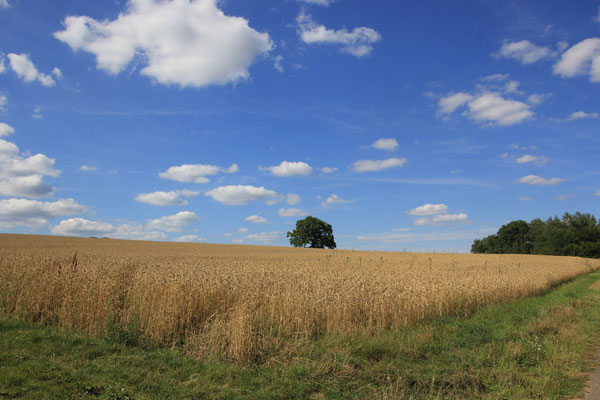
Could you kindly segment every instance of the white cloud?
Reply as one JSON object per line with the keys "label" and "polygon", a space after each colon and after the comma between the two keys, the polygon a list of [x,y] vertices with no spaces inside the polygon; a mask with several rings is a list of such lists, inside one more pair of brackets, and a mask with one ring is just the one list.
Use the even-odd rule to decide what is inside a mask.
{"label": "white cloud", "polygon": [[32,156],[26,157],[20,154],[17,146],[13,143],[0,139],[0,195],[7,196],[31,197],[35,198],[53,195],[54,189],[43,181],[43,176],[57,177],[61,172],[53,168],[55,161],[42,154],[37,154]]}
{"label": "white cloud", "polygon": [[31,113],[31,117],[38,119],[44,118],[43,117],[43,115],[41,113],[45,107],[39,106],[34,109],[32,115]]}
{"label": "white cloud", "polygon": [[200,237],[197,235],[185,235],[173,240],[176,242],[200,242],[204,242],[208,240],[205,238]]}
{"label": "white cloud", "polygon": [[532,94],[527,98],[527,102],[532,105],[536,106],[540,104],[547,99],[551,97],[551,94],[547,93],[548,94]]}
{"label": "white cloud", "polygon": [[523,177],[518,180],[519,183],[534,185],[539,185],[543,186],[560,184],[566,180],[559,178],[555,178],[547,179],[534,175],[528,175]]}
{"label": "white cloud", "polygon": [[282,208],[278,210],[278,215],[282,217],[297,217],[306,216],[307,214],[304,210],[296,208],[292,208],[284,209]]}
{"label": "white cloud", "polygon": [[56,67],[52,70],[52,74],[59,80],[61,80],[63,77],[62,71],[58,68]]}
{"label": "white cloud", "polygon": [[459,92],[440,99],[439,102],[439,108],[440,106],[439,112],[445,114],[451,113],[455,111],[458,107],[462,106],[472,100],[473,96],[469,94],[463,92]]}
{"label": "white cloud", "polygon": [[231,173],[236,173],[240,170],[239,169],[238,165],[234,163],[229,167],[221,170],[225,173],[233,174]]}
{"label": "white cloud", "polygon": [[3,53],[0,52],[0,74],[2,74],[6,72],[6,69],[4,57]]}
{"label": "white cloud", "polygon": [[466,105],[468,109],[462,114],[477,122],[484,123],[495,123],[506,126],[516,124],[533,117],[534,113],[530,110],[531,105],[519,101],[507,99],[494,92],[485,91],[474,95],[462,92],[450,95],[439,100],[439,114],[448,114],[453,112],[460,107]]}
{"label": "white cloud", "polygon": [[80,168],[80,170],[86,172],[90,172],[97,171],[98,169],[97,167],[85,165],[82,165]]}
{"label": "white cloud", "polygon": [[60,222],[60,224],[52,227],[51,232],[58,235],[75,236],[100,236],[117,239],[144,240],[162,240],[166,239],[166,234],[156,231],[146,231],[142,225],[135,223],[128,223],[115,226],[109,223],[88,220],[81,218],[71,218]]}
{"label": "white cloud", "polygon": [[295,205],[301,202],[301,198],[300,196],[296,194],[290,193],[289,195],[288,193],[286,200],[287,204],[291,205]]}
{"label": "white cloud", "polygon": [[385,160],[359,160],[353,163],[352,167],[355,172],[368,172],[379,171],[385,169],[396,167],[403,167],[407,162],[406,158],[397,159],[399,158],[390,158]]}
{"label": "white cloud", "polygon": [[322,173],[327,174],[333,173],[339,170],[335,167],[322,167],[320,169]]}
{"label": "white cloud", "polygon": [[444,204],[430,204],[428,203],[426,204],[407,211],[407,214],[414,216],[424,216],[442,214],[446,214],[448,210],[448,206]]}
{"label": "white cloud", "polygon": [[524,196],[518,198],[519,201],[524,202],[533,201],[534,199],[530,197]]}
{"label": "white cloud", "polygon": [[6,112],[6,105],[8,101],[7,97],[4,95],[0,95],[0,113],[2,113]]}
{"label": "white cloud", "polygon": [[116,239],[141,240],[164,240],[168,238],[163,232],[153,231],[147,231],[143,225],[135,223],[130,223],[128,224],[121,224],[117,226],[114,233],[108,234],[105,236]]}
{"label": "white cloud", "polygon": [[488,122],[497,123],[501,125],[508,126],[522,122],[533,117],[533,113],[530,109],[530,105],[519,101],[506,99],[496,93],[483,93],[468,103],[469,110],[467,114],[470,118],[478,122]]}
{"label": "white cloud", "polygon": [[15,73],[26,82],[39,81],[43,86],[52,87],[57,84],[51,76],[39,72],[27,54],[23,54],[19,55],[10,53],[8,56],[10,62],[10,66]]}
{"label": "white cloud", "polygon": [[332,4],[335,0],[297,0],[297,1],[306,3],[324,6],[328,6]]}
{"label": "white cloud", "polygon": [[339,45],[342,51],[355,56],[360,57],[368,55],[373,49],[372,45],[382,39],[381,35],[373,29],[365,27],[356,28],[350,32],[346,29],[336,30],[329,29],[322,25],[319,25],[313,21],[311,16],[302,13],[296,18],[299,25],[299,33],[303,42],[309,44],[318,43],[322,44]]}
{"label": "white cloud", "polygon": [[263,187],[246,186],[238,185],[231,185],[229,186],[221,186],[205,193],[204,195],[213,198],[214,200],[226,205],[244,205],[254,201],[266,201],[277,197],[277,193],[271,190],[266,189]]}
{"label": "white cloud", "polygon": [[399,147],[399,145],[396,139],[394,138],[382,138],[375,141],[372,145],[372,147],[376,149],[389,151],[393,151]]}
{"label": "white cloud", "polygon": [[[245,239],[251,241],[259,242],[268,243],[278,240],[281,232],[275,231],[272,232],[264,232],[256,234],[250,234],[245,236]],[[238,241],[239,244],[243,241]]]}
{"label": "white cloud", "polygon": [[590,38],[582,41],[572,47],[562,54],[561,58],[554,66],[553,71],[555,75],[559,75],[563,77],[574,77],[580,75],[590,75],[590,82],[600,82],[600,38]]}
{"label": "white cloud", "polygon": [[252,215],[247,217],[244,220],[252,223],[269,224],[269,221],[263,217],[256,215]]}
{"label": "white cloud", "polygon": [[248,228],[239,228],[237,232],[241,234],[248,234],[249,230]]}
{"label": "white cloud", "polygon": [[415,221],[413,225],[419,226],[432,225],[436,225],[448,223],[463,223],[468,222],[468,215],[465,213],[459,213],[455,214],[445,214],[435,215],[432,217],[424,218],[420,218]]}
{"label": "white cloud", "polygon": [[505,42],[501,47],[498,52],[492,55],[496,57],[511,58],[518,60],[523,64],[531,64],[546,58],[550,58],[552,55],[552,50],[547,47],[541,47],[534,44],[527,40],[524,40],[516,42]]}
{"label": "white cloud", "polygon": [[136,60],[142,60],[146,64],[139,72],[165,85],[177,85],[181,87],[199,87],[215,84],[223,84],[248,79],[250,75],[248,69],[259,56],[268,54],[274,46],[267,33],[261,33],[249,27],[248,21],[244,18],[227,16],[218,8],[219,0],[166,1],[146,0],[129,0],[126,11],[122,12],[117,19],[99,21],[87,16],[68,16],[63,23],[65,29],[54,34],[56,38],[68,44],[75,51],[82,50],[95,54],[98,68],[115,75]]}
{"label": "white cloud", "polygon": [[115,226],[109,223],[92,221],[81,218],[73,218],[61,221],[58,225],[52,227],[51,232],[56,235],[73,236],[103,236],[107,234],[114,233],[116,229]]}
{"label": "white cloud", "polygon": [[537,157],[532,155],[526,154],[516,159],[516,162],[521,164],[525,163],[529,163],[542,164],[547,163],[547,161],[546,157],[542,156]]}
{"label": "white cloud", "polygon": [[9,125],[5,123],[0,123],[0,137],[7,136],[8,136],[15,132],[15,129],[13,128]]}
{"label": "white cloud", "polygon": [[39,228],[48,224],[48,220],[55,217],[84,213],[87,208],[71,199],[62,199],[52,202],[41,202],[33,200],[10,198],[12,199],[0,200],[0,229],[10,229],[16,226],[27,226],[31,228]]}
{"label": "white cloud", "polygon": [[489,82],[500,82],[505,81],[509,79],[509,75],[507,74],[491,74],[493,75],[488,75],[481,78],[480,77],[480,81]]}
{"label": "white cloud", "polygon": [[274,67],[278,72],[283,73],[285,72],[284,68],[282,64],[283,58],[281,55],[276,55],[278,56],[274,57],[273,62]]}
{"label": "white cloud", "polygon": [[600,189],[598,190],[594,193],[596,197],[597,196],[600,196]]}
{"label": "white cloud", "polygon": [[343,204],[349,202],[335,194],[333,194],[327,198],[321,205],[324,207],[334,204]]}
{"label": "white cloud", "polygon": [[189,182],[205,184],[211,181],[207,176],[214,175],[220,172],[231,173],[236,173],[239,169],[236,163],[225,169],[223,169],[217,166],[204,164],[185,164],[183,165],[170,167],[164,172],[159,173],[160,178],[181,182]]}
{"label": "white cloud", "polygon": [[313,168],[306,163],[302,162],[293,162],[283,161],[280,165],[276,166],[266,167],[259,167],[260,170],[265,171],[270,171],[273,175],[281,177],[300,176],[304,176],[309,175],[313,172]]}
{"label": "white cloud", "polygon": [[156,219],[150,220],[146,225],[147,230],[153,230],[171,232],[179,232],[183,227],[194,223],[199,220],[198,216],[193,212],[187,211],[183,211],[176,214]]}
{"label": "white cloud", "polygon": [[9,5],[8,0],[0,0],[0,8],[8,8],[10,7],[10,3]]}
{"label": "white cloud", "polygon": [[178,191],[172,191],[166,192],[162,191],[158,191],[150,193],[141,193],[136,195],[135,200],[140,202],[157,206],[184,205],[188,204],[187,200],[186,200],[181,197],[193,197],[199,195],[200,193],[195,191],[183,190]]}
{"label": "white cloud", "polygon": [[596,119],[600,117],[600,116],[597,112],[587,113],[583,111],[577,111],[579,112],[574,112],[569,115],[568,120],[587,119]]}

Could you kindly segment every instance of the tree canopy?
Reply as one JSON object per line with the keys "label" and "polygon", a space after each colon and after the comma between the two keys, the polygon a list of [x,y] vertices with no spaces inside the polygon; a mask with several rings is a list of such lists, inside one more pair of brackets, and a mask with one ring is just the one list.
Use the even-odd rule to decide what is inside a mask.
{"label": "tree canopy", "polygon": [[335,249],[336,245],[333,234],[333,230],[331,225],[317,218],[309,216],[296,222],[296,229],[287,233],[291,245],[295,247],[326,248]]}
{"label": "tree canopy", "polygon": [[600,258],[600,224],[592,214],[576,212],[575,214],[565,213],[561,219],[557,217],[551,218],[544,221],[538,218],[528,222],[521,220],[513,221],[501,227],[497,233],[474,241],[471,249],[472,253],[517,254],[531,254],[577,256],[591,258]]}

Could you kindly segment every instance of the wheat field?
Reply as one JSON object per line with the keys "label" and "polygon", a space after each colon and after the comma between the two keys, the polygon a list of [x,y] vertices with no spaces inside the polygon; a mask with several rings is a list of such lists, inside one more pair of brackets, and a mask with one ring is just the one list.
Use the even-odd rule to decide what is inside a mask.
{"label": "wheat field", "polygon": [[259,361],[273,354],[290,354],[295,347],[324,334],[369,335],[388,329],[396,330],[443,315],[467,315],[483,305],[537,294],[559,283],[600,268],[600,261],[573,257],[405,253],[280,248],[276,247],[125,241],[107,239],[0,234],[0,317],[14,317],[61,326],[65,329],[100,337],[111,329],[134,330],[145,343],[153,345],[178,345],[190,355],[201,357],[213,356],[236,361]]}

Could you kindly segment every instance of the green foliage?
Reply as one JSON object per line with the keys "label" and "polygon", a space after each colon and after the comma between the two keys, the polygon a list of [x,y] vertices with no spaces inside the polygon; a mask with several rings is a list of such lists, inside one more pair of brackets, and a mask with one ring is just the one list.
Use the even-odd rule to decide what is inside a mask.
{"label": "green foliage", "polygon": [[497,234],[492,235],[474,241],[471,251],[475,253],[504,254],[529,254],[575,256],[590,258],[600,258],[600,224],[593,215],[577,212],[573,214],[565,213],[561,219],[554,217],[547,220],[535,219],[528,223],[522,220],[514,221],[502,226]]}
{"label": "green foliage", "polygon": [[295,247],[326,248],[335,249],[336,245],[333,234],[332,226],[329,224],[317,218],[310,216],[296,222],[296,229],[287,233],[287,237],[290,238],[290,244]]}

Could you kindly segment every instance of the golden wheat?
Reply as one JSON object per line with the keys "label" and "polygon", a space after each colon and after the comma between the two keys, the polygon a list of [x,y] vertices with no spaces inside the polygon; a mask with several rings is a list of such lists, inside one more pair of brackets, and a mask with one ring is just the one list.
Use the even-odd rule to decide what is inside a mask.
{"label": "golden wheat", "polygon": [[341,334],[373,334],[386,329],[399,329],[440,315],[466,315],[485,304],[534,295],[554,285],[600,267],[600,261],[571,257],[511,255],[479,255],[337,251],[269,247],[122,241],[106,239],[8,235],[0,235],[0,314],[35,321],[44,321],[91,335],[103,335],[111,322],[122,328],[137,327],[143,340],[157,344],[178,344],[191,354],[199,356],[213,355],[235,360],[258,360],[326,333]]}

